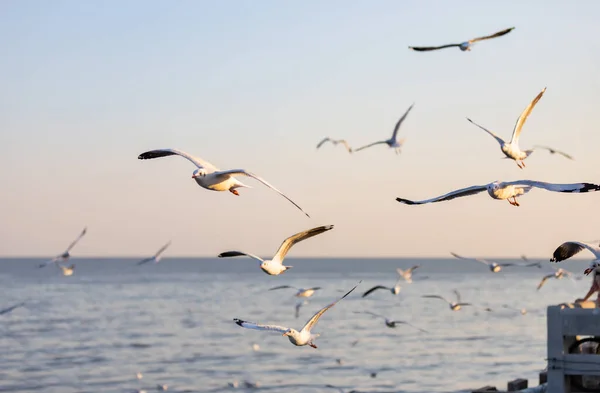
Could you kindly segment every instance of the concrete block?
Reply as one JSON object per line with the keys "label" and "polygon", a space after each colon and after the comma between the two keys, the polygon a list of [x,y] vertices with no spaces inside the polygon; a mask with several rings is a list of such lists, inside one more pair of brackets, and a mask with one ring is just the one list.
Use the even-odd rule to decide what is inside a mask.
{"label": "concrete block", "polygon": [[511,392],[522,390],[527,388],[528,386],[528,380],[519,378],[512,381],[509,381],[507,385],[507,389],[510,393]]}

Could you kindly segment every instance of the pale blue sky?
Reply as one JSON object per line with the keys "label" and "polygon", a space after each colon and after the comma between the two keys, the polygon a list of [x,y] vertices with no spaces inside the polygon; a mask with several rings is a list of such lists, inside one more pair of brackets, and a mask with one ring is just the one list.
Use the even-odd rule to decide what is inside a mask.
{"label": "pale blue sky", "polygon": [[[548,257],[561,241],[600,238],[600,227],[594,220],[600,201],[600,194],[566,195],[535,190],[521,200],[520,209],[482,195],[435,205],[407,206],[395,202],[397,196],[418,200],[466,186],[498,180],[532,179],[556,182],[600,181],[599,133],[600,65],[600,2],[594,1],[286,1],[4,1],[0,2],[0,87],[0,183],[0,256],[51,256],[62,251],[86,224],[90,231],[74,251],[73,256],[149,255],[171,238],[170,256],[213,256],[230,248],[270,255],[287,235],[318,225],[335,224],[335,230],[296,246],[289,256],[448,256],[450,250],[465,255],[514,257],[522,253]],[[168,147],[180,148],[225,168],[241,167],[260,174],[299,203],[313,217],[309,220],[284,200],[251,179],[240,197],[200,189],[190,177],[194,167],[180,157],[141,162],[136,156],[145,150]],[[545,85],[548,90],[531,115],[520,138],[523,149],[542,143],[561,148],[577,157],[575,163],[540,151],[529,157],[525,171],[503,157],[495,141],[465,120],[466,116],[508,138],[518,115]],[[408,139],[400,157],[381,145],[351,156],[329,145],[316,152],[315,145],[323,136],[340,137],[357,146],[388,137],[396,120],[412,102],[417,103],[399,133]],[[425,54],[409,51],[407,45],[433,45],[458,42],[513,26],[517,29],[503,37],[478,44],[466,54],[455,48]]]}

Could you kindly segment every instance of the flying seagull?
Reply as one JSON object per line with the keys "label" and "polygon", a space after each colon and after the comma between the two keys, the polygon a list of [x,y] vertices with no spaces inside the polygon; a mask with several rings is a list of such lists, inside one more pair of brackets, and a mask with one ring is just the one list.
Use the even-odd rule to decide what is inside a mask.
{"label": "flying seagull", "polygon": [[443,300],[448,303],[449,306],[452,311],[456,311],[460,310],[462,306],[472,306],[472,304],[468,303],[462,303],[460,293],[456,290],[454,290],[454,291],[457,301],[455,302],[447,300],[445,297],[438,295],[424,295],[421,297],[426,298],[435,298]]}
{"label": "flying seagull", "polygon": [[73,275],[75,267],[75,265],[73,264],[67,267],[59,264],[56,265],[62,270],[62,274],[65,276],[69,276]]}
{"label": "flying seagull", "polygon": [[464,257],[451,252],[451,253],[454,257],[459,259],[475,261],[487,265],[491,272],[494,273],[500,272],[502,269],[502,267],[510,266],[514,266],[516,264],[510,263],[499,263],[482,259]]}
{"label": "flying seagull", "polygon": [[159,149],[142,153],[138,157],[139,160],[151,159],[175,155],[181,156],[194,164],[197,168],[193,173],[192,178],[202,187],[209,190],[218,191],[228,191],[235,195],[239,196],[237,189],[242,187],[251,188],[238,180],[233,176],[245,176],[253,178],[281,195],[294,205],[308,217],[311,217],[301,209],[302,208],[276,188],[260,177],[243,169],[220,170],[210,163],[187,153],[176,149]]}
{"label": "flying seagull", "polygon": [[519,309],[514,307],[512,307],[506,304],[502,305],[503,309],[504,308],[513,310],[518,311],[523,315],[527,314],[527,310],[524,308]]}
{"label": "flying seagull", "polygon": [[4,309],[1,309],[0,311],[0,315],[2,315],[7,314],[16,309],[25,305],[25,301],[21,303],[17,304]]}
{"label": "flying seagull", "polygon": [[71,255],[70,256],[70,251],[79,241],[86,233],[87,232],[87,228],[86,226],[74,241],[73,241],[63,253],[50,260],[39,265],[38,267],[41,268],[45,267],[60,260],[62,262],[67,262]]}
{"label": "flying seagull", "polygon": [[321,289],[321,287],[314,287],[305,289],[303,288],[297,288],[292,286],[286,285],[281,285],[283,286],[279,286],[268,289],[271,290],[275,290],[289,288],[295,289],[298,291],[297,292],[294,296],[301,298],[305,298],[310,297],[316,292],[314,291]]}
{"label": "flying seagull", "polygon": [[357,152],[375,145],[382,144],[387,144],[391,148],[395,149],[396,154],[399,154],[402,146],[404,142],[404,139],[398,139],[397,137],[398,131],[402,123],[405,119],[415,104],[413,103],[408,109],[403,116],[399,119],[394,128],[393,133],[390,139],[376,142],[363,146],[353,151]]}
{"label": "flying seagull", "polygon": [[525,255],[521,255],[521,259],[526,262],[528,262],[524,265],[520,265],[520,266],[525,267],[536,267],[541,269],[542,268],[542,264],[541,261],[531,262],[530,262],[529,258]]}
{"label": "flying seagull", "polygon": [[398,202],[409,205],[416,205],[446,201],[461,197],[473,195],[485,191],[494,199],[503,200],[507,200],[512,206],[520,206],[516,198],[528,192],[533,188],[537,188],[544,189],[548,191],[568,193],[582,193],[600,190],[600,185],[588,183],[556,184],[530,180],[517,180],[519,181],[505,182],[495,181],[485,185],[478,185],[456,190],[441,196],[425,200],[418,201],[414,201],[402,198],[395,198]]}
{"label": "flying seagull", "polygon": [[563,156],[568,159],[573,160],[575,159],[570,155],[566,153],[547,146],[538,145],[534,145],[534,149],[543,149],[548,150],[550,154],[558,154]]}
{"label": "flying seagull", "polygon": [[348,152],[351,153],[353,152],[353,149],[351,148],[346,140],[342,139],[337,140],[329,138],[330,137],[326,137],[318,143],[317,148],[318,150],[324,143],[329,142],[331,142],[336,147],[339,143],[340,144],[344,145]]}
{"label": "flying seagull", "polygon": [[382,315],[378,314],[368,311],[365,311],[361,312],[355,312],[358,313],[362,313],[371,315],[375,317],[381,318],[385,321],[385,325],[390,328],[394,328],[401,324],[405,324],[414,328],[422,332],[428,333],[427,332],[427,331],[413,325],[408,322],[399,320],[391,320],[386,317]]}
{"label": "flying seagull", "polygon": [[566,276],[569,277],[573,274],[561,268],[559,268],[553,273],[547,275],[543,277],[539,284],[538,283],[537,290],[539,291],[541,287],[545,284],[548,279],[553,278],[557,279],[561,279]]}
{"label": "flying seagull", "polygon": [[522,128],[531,112],[546,90],[546,88],[544,88],[523,111],[519,117],[514,127],[512,136],[510,142],[508,143],[491,131],[472,121],[471,119],[467,118],[468,121],[486,132],[498,142],[502,151],[507,158],[514,160],[519,168],[523,169],[525,166],[524,160],[535,151],[533,149],[522,151],[518,145],[520,135]]}
{"label": "flying seagull", "polygon": [[274,325],[263,325],[250,322],[235,318],[234,320],[236,324],[242,327],[252,329],[274,331],[280,333],[284,336],[287,336],[291,343],[297,346],[309,345],[313,348],[317,348],[313,341],[320,335],[311,333],[312,328],[316,325],[319,319],[325,312],[347,296],[358,286],[358,284],[339,299],[318,311],[304,326],[300,331],[290,328]]}
{"label": "flying seagull", "polygon": [[[570,258],[578,253],[584,249],[586,249],[593,254],[595,259],[591,262],[600,262],[600,247],[599,243],[593,244],[585,242],[569,241],[562,244],[554,251],[553,256],[550,260],[552,262],[560,262]],[[584,272],[585,275],[589,275],[593,270],[593,268],[589,267]]]}
{"label": "flying seagull", "polygon": [[420,267],[420,265],[415,265],[409,268],[410,269],[405,270],[398,268],[396,269],[398,274],[408,283],[412,283],[412,275],[413,271]]}
{"label": "flying seagull", "polygon": [[286,255],[294,244],[327,231],[333,229],[334,225],[327,225],[318,227],[301,232],[291,236],[284,240],[277,251],[274,257],[270,260],[265,260],[255,255],[239,251],[230,251],[224,252],[218,255],[219,258],[242,256],[247,256],[261,262],[260,268],[266,273],[270,275],[278,275],[293,267],[291,266],[284,266],[283,261]]}
{"label": "flying seagull", "polygon": [[458,47],[462,51],[471,51],[471,45],[479,41],[485,40],[502,36],[508,33],[514,29],[514,27],[511,27],[488,36],[480,37],[469,40],[461,43],[453,44],[449,44],[440,46],[432,47],[417,47],[409,46],[409,50],[410,49],[417,51],[429,51],[436,50],[453,47]]}
{"label": "flying seagull", "polygon": [[171,242],[170,240],[168,243],[167,243],[156,252],[154,256],[147,258],[144,259],[138,262],[137,265],[141,265],[150,262],[158,263],[160,261],[162,253],[170,246]]}
{"label": "flying seagull", "polygon": [[373,292],[379,289],[383,289],[388,290],[394,295],[398,295],[401,290],[400,282],[402,278],[398,280],[394,286],[395,287],[388,287],[380,285],[375,286],[366,291],[362,296],[363,298],[367,296]]}

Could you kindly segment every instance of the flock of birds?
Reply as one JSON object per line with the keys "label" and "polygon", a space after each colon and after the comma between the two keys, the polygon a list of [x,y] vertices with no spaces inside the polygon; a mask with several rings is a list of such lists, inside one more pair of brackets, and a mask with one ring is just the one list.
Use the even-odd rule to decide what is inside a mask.
{"label": "flock of birds", "polygon": [[[185,158],[196,167],[191,176],[200,187],[214,191],[227,191],[239,197],[239,188],[251,188],[239,180],[238,176],[252,178],[282,196],[308,217],[310,217],[299,205],[260,176],[244,169],[233,169],[221,170],[207,161],[178,149],[156,149],[139,154],[138,159],[145,160],[174,156]],[[472,195],[486,191],[492,199],[507,200],[512,206],[520,206],[517,198],[536,188],[554,192],[577,193],[600,191],[600,185],[588,183],[555,184],[532,180],[520,180],[504,182],[495,181],[488,184],[471,186],[453,191],[441,196],[423,200],[411,200],[398,197],[396,201],[409,205],[416,205],[441,202]],[[544,149],[553,154],[557,153],[568,159],[574,159],[569,155],[547,146],[535,145],[530,149],[522,150],[519,145],[519,139],[526,120],[545,93],[545,87],[529,104],[519,116],[513,129],[511,139],[507,142],[493,132],[467,118],[468,121],[487,133],[497,141],[505,158],[513,160],[519,168],[524,169],[526,159],[537,149]],[[295,244],[333,229],[334,225],[325,225],[299,232],[285,239],[272,257],[267,259],[242,251],[225,251],[217,256],[223,258],[245,256],[257,261],[262,272],[274,276],[280,275],[293,267],[284,264],[285,257]],[[317,348],[315,341],[319,334],[313,333],[313,329],[324,313],[355,291],[357,284],[338,299],[322,308],[309,319],[300,330],[283,326],[255,323],[235,317],[234,322],[244,328],[274,332],[288,338],[293,345]],[[594,280],[600,276],[600,244],[569,241],[560,245],[553,253],[552,262],[563,262],[584,249],[593,253],[594,259],[584,274],[593,273]],[[378,145],[386,145],[399,155],[405,142],[398,134],[401,126],[413,108],[414,102],[396,123],[390,138],[378,141],[353,149],[346,140],[326,137],[317,144],[317,150],[328,142],[334,145],[343,145],[350,154]],[[68,265],[71,250],[87,234],[87,227],[61,254],[38,266],[42,268],[53,264],[59,268],[64,276],[72,276],[76,265]],[[412,50],[422,52],[457,47],[462,51],[470,51],[474,43],[503,36],[514,30],[514,26],[490,35],[448,45],[425,47],[408,47]],[[362,298],[376,291],[385,290],[396,296],[400,291],[402,282],[412,283],[412,273],[420,266],[416,265],[406,270],[398,269],[399,278],[393,286],[377,285],[364,292]],[[297,288],[286,285],[279,285],[270,290],[292,289],[296,290],[295,296],[303,300],[296,305],[296,318],[303,303],[320,289],[319,287]],[[455,258],[473,260],[487,265],[493,274],[508,266],[541,267],[539,262],[524,264],[500,263],[480,259],[468,258],[452,253]],[[455,290],[455,301],[438,294],[424,295],[425,298],[437,299],[446,302],[452,311],[459,311],[462,307],[474,305],[462,300],[459,292]],[[385,316],[365,311],[370,316],[382,319],[387,327],[394,328],[398,325],[409,325],[419,330],[424,331],[406,321],[390,319]],[[170,240],[152,256],[141,260],[136,264],[158,263],[171,243]],[[572,274],[563,269],[557,269],[554,273],[544,276],[538,286],[538,290],[551,278],[559,279]],[[0,311],[0,315],[8,313],[24,304],[20,303]]]}

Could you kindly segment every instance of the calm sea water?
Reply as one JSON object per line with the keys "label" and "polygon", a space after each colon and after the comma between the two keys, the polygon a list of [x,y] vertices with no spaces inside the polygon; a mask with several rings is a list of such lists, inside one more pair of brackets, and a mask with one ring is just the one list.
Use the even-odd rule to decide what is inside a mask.
{"label": "calm sea water", "polygon": [[[295,268],[279,276],[266,276],[251,259],[165,259],[156,265],[136,266],[133,259],[74,259],[76,274],[66,278],[53,266],[38,270],[38,259],[0,259],[0,309],[25,300],[26,306],[0,317],[0,392],[110,392],[157,391],[157,384],[166,384],[172,392],[215,392],[244,391],[243,381],[258,383],[258,391],[287,392],[331,392],[355,390],[369,392],[458,392],[490,384],[504,388],[507,381],[522,376],[537,385],[538,372],[546,366],[546,306],[581,298],[589,288],[588,280],[550,280],[538,293],[535,286],[551,268],[508,268],[494,275],[484,266],[473,262],[454,260],[358,259],[288,259]],[[300,328],[317,311],[359,282],[363,280],[355,292],[324,314],[314,331],[322,334],[317,341],[318,348],[296,347],[279,334],[243,329],[234,324],[233,318]],[[415,272],[413,284],[404,284],[399,296],[380,290],[363,299],[360,295],[375,284],[394,286],[397,267],[407,268],[416,262],[423,266]],[[293,290],[266,291],[271,287],[284,284],[300,287],[322,286],[295,319]],[[439,294],[451,298],[456,287],[465,301],[493,309],[493,313],[468,307],[453,313],[441,300],[420,298],[425,294]],[[367,310],[410,322],[428,331],[424,334],[406,326],[387,328],[382,321],[357,312]],[[571,262],[562,265],[579,274],[587,266],[587,262]],[[527,308],[528,314],[500,307],[505,304],[515,308]],[[136,372],[142,372],[144,379],[136,380]],[[238,388],[228,385],[237,381]]]}

